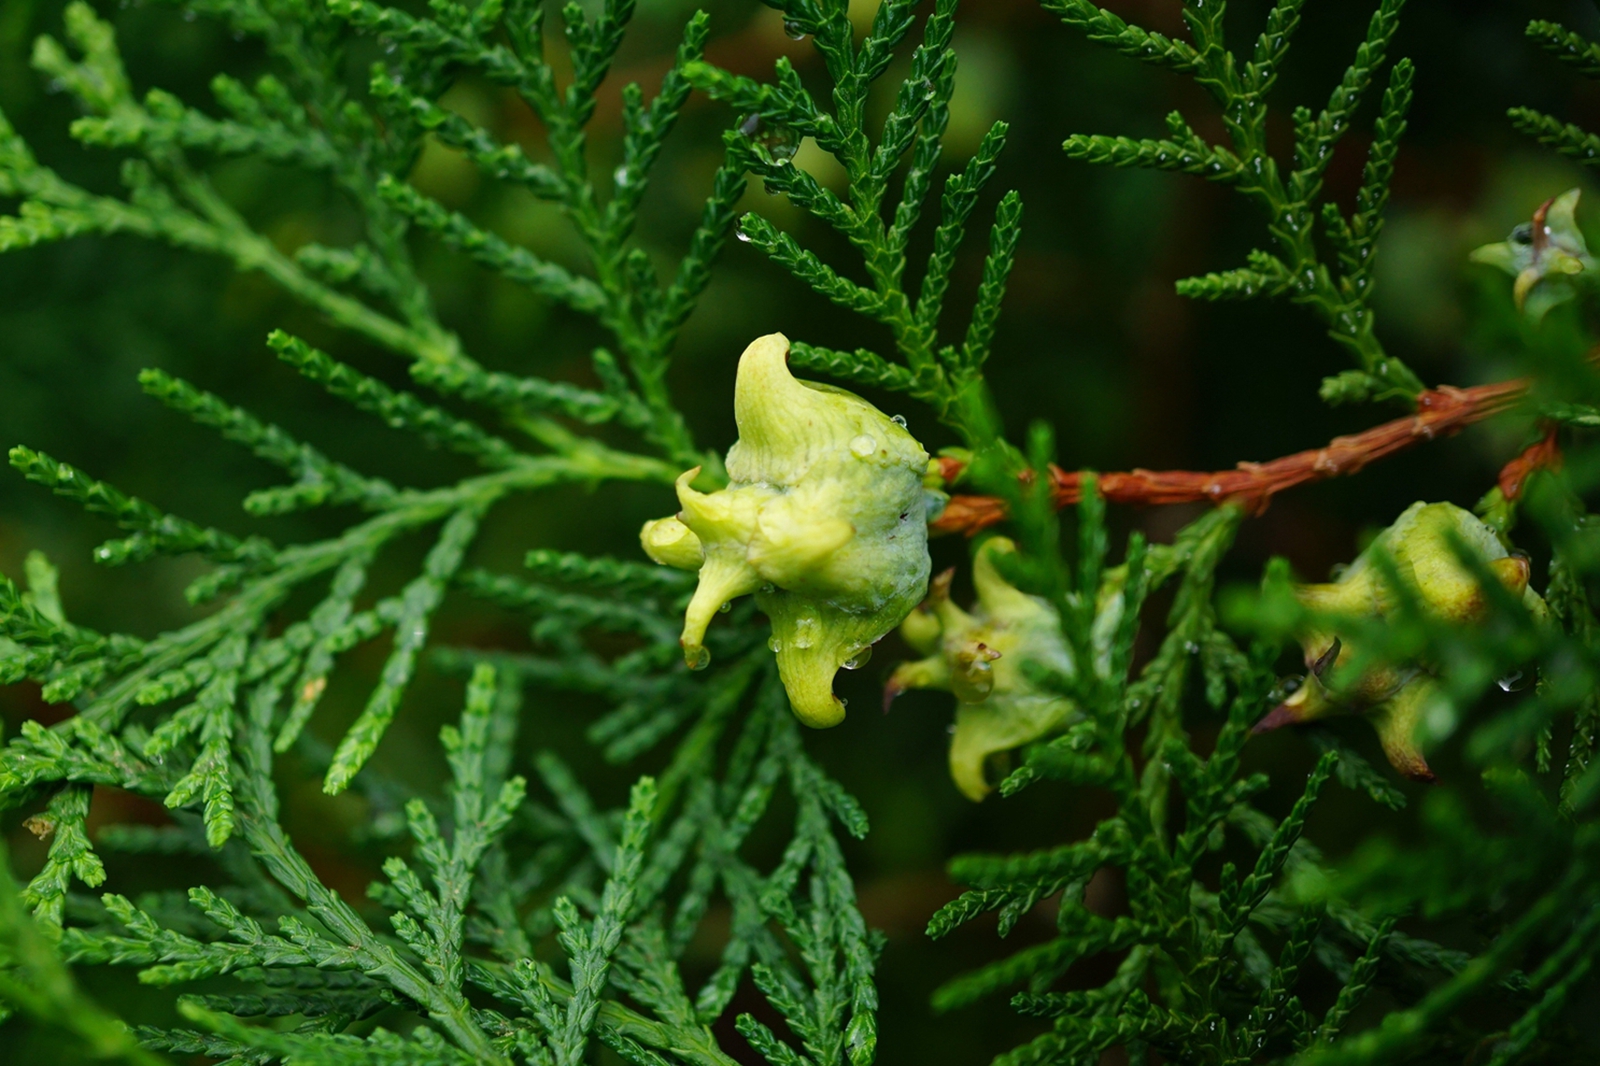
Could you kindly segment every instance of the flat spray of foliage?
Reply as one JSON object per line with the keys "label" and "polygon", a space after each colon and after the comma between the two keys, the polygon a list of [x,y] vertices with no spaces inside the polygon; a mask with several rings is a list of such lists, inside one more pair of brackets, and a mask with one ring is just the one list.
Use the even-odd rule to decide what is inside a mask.
{"label": "flat spray of foliage", "polygon": [[[1277,565],[1258,594],[1216,598],[1216,571],[1245,515],[1224,504],[1158,546],[1133,536],[1116,562],[1091,479],[1066,546],[1049,494],[1050,432],[1007,444],[983,377],[1022,223],[1021,198],[987,192],[1007,131],[996,123],[971,159],[947,170],[941,150],[955,78],[955,0],[885,0],[862,35],[841,0],[785,0],[786,28],[815,45],[823,74],[809,87],[785,60],[763,81],[706,63],[707,16],[692,17],[656,96],[622,87],[623,159],[613,172],[594,174],[584,133],[635,5],[625,0],[548,12],[535,0],[429,1],[426,14],[365,0],[172,0],[263,44],[275,70],[250,86],[220,74],[207,107],[129,85],[110,27],[82,2],[65,6],[65,40],[40,39],[33,63],[79,102],[76,139],[124,155],[122,195],[78,188],[47,167],[0,117],[0,194],[22,205],[0,221],[0,250],[111,232],[159,239],[263,275],[343,330],[405,360],[416,388],[399,391],[282,332],[269,351],[364,416],[459,454],[477,469],[450,485],[401,485],[354,470],[246,411],[155,368],[140,375],[149,395],[284,470],[285,480],[244,500],[254,516],[341,505],[350,522],[335,538],[287,545],[198,525],[25,446],[10,452],[19,473],[119,527],[95,555],[106,566],[192,553],[211,565],[188,595],[216,609],[189,627],[148,637],[97,633],[64,617],[49,560],[30,556],[25,590],[0,582],[0,678],[34,683],[73,714],[51,728],[30,723],[0,751],[0,808],[31,808],[49,857],[19,896],[0,870],[0,1003],[76,1035],[89,1053],[146,1063],[198,1054],[237,1063],[574,1065],[610,1051],[634,1065],[868,1066],[877,1051],[875,963],[883,941],[863,923],[838,835],[867,833],[867,815],[806,751],[756,618],[745,606],[711,628],[714,668],[691,675],[675,642],[690,577],[635,561],[532,550],[524,574],[488,573],[465,564],[481,522],[508,496],[629,479],[667,487],[683,468],[722,464],[693,440],[665,385],[670,355],[727,242],[738,237],[868,323],[891,347],[840,352],[794,339],[793,366],[918,399],[963,439],[968,481],[1007,500],[1020,552],[1005,576],[1054,606],[1077,670],[1034,677],[1079,709],[1063,733],[1030,746],[999,792],[1077,786],[1110,795],[1116,809],[1089,837],[1024,855],[959,857],[951,871],[971,889],[931,918],[931,937],[992,911],[1003,935],[1041,903],[1055,910],[1057,934],[946,983],[933,1006],[948,1011],[998,993],[1039,1021],[1040,1036],[997,1062],[1091,1064],[1118,1047],[1135,1063],[1306,1063],[1594,1061],[1569,1005],[1600,950],[1600,770],[1590,766],[1600,722],[1600,637],[1588,599],[1600,545],[1579,500],[1600,469],[1581,447],[1518,502],[1492,491],[1483,512],[1503,536],[1520,514],[1551,546],[1547,595],[1558,624],[1541,625],[1491,580],[1487,622],[1464,630],[1430,616],[1397,578],[1393,617],[1343,620],[1383,660],[1446,663],[1428,738],[1460,747],[1467,768],[1423,800],[1420,841],[1401,848],[1376,835],[1336,867],[1305,836],[1318,795],[1338,783],[1396,810],[1406,795],[1331,729],[1305,733],[1323,752],[1288,810],[1257,807],[1269,779],[1239,769],[1252,725],[1271,707],[1281,649],[1305,618]],[[1304,0],[1279,0],[1249,49],[1226,49],[1221,0],[1189,0],[1187,41],[1144,30],[1082,0],[1044,0],[1072,31],[1198,81],[1220,109],[1227,143],[1210,143],[1176,112],[1163,139],[1072,135],[1068,159],[1175,170],[1231,186],[1264,210],[1267,237],[1244,266],[1179,283],[1189,297],[1283,297],[1315,313],[1356,366],[1326,380],[1327,399],[1415,402],[1422,382],[1381,346],[1371,304],[1373,264],[1413,73],[1389,54],[1402,3],[1381,0],[1352,62],[1322,108],[1294,108],[1289,157],[1268,154],[1267,104]],[[591,355],[598,388],[486,370],[436,315],[408,251],[418,239],[441,244],[596,323],[611,338]],[[469,677],[459,723],[440,733],[452,776],[445,796],[421,795],[365,766],[404,703],[441,600],[462,593],[531,615],[535,654],[432,648],[438,666]],[[320,881],[279,820],[280,757],[291,751],[333,793],[360,789],[393,853],[362,908]],[[321,174],[360,211],[360,239],[285,252],[241,217],[206,178],[209,159],[250,156]],[[418,192],[406,179],[428,137],[560,211],[586,255],[583,271],[545,260]],[[693,90],[726,104],[725,162],[707,182],[699,222],[673,262],[646,255],[633,231],[662,143]],[[596,694],[613,706],[588,736],[615,763],[661,749],[665,769],[608,810],[553,752],[536,757],[532,786],[509,765],[525,699],[559,701],[562,690]],[[176,989],[184,1027],[127,1026],[86,1001],[63,964],[135,966],[143,983]],[[537,116],[546,140],[536,159],[439,103],[465,74],[517,95]],[[385,638],[389,656],[357,720],[329,747],[306,731],[342,655]],[[110,891],[97,849],[212,858],[212,884],[130,898]],[[842,235],[853,261],[829,264],[766,218],[735,213],[750,174]],[[1349,210],[1321,197],[1330,158],[1367,98],[1376,100],[1362,188]],[[122,788],[170,807],[170,826],[85,828],[93,786]],[[393,596],[364,594],[373,559],[399,537],[433,538],[418,573]],[[1579,426],[1600,424],[1591,377],[1571,372],[1539,397],[1540,415]],[[777,866],[757,869],[742,849],[781,791],[794,824]],[[974,219],[988,235],[979,284],[957,317],[946,306],[959,249]],[[1582,163],[1597,161],[1594,135],[1520,109],[1512,121]],[[715,905],[731,916],[716,967],[690,980],[678,963]],[[1588,74],[1600,73],[1600,48],[1540,22],[1529,33]],[[712,1027],[752,985],[784,1031],[739,1013],[736,1047]],[[847,179],[838,193],[793,164],[802,137],[835,158]],[[345,84],[346,45],[365,36],[387,46],[364,89]],[[1522,327],[1519,344],[1577,367],[1585,339]],[[1109,916],[1085,904],[1085,884],[1104,869],[1120,875],[1127,907]],[[899,56],[904,73],[883,122],[869,127],[867,99]],[[1489,714],[1484,695],[1516,670],[1538,671],[1538,685]],[[1057,991],[1076,961],[1109,958],[1100,986]],[[1464,915],[1474,928],[1449,949],[1424,934]],[[1173,593],[1164,622],[1144,606],[1163,587]],[[926,261],[907,253],[918,227],[932,231]]]}

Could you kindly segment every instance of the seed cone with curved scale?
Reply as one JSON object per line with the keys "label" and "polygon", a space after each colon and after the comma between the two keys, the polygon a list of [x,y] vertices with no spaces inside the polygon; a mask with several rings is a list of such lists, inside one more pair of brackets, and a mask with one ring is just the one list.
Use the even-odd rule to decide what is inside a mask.
{"label": "seed cone with curved scale", "polygon": [[927,602],[907,617],[900,632],[911,646],[929,657],[902,665],[892,674],[885,691],[886,704],[908,688],[951,690],[958,703],[949,757],[951,776],[960,790],[976,802],[993,790],[984,773],[988,759],[1065,727],[1076,713],[1073,703],[1031,682],[1022,665],[1030,660],[1068,677],[1075,671],[1072,654],[1061,634],[1059,615],[1048,602],[1020,591],[1004,579],[995,567],[996,557],[1016,551],[1013,541],[995,536],[979,546],[972,569],[978,598],[971,615],[949,600],[951,570],[936,579]]}
{"label": "seed cone with curved scale", "polygon": [[692,488],[698,467],[677,480],[679,515],[645,524],[640,543],[656,562],[699,571],[699,583],[687,610],[681,641],[687,663],[698,668],[709,661],[703,634],[716,611],[733,598],[750,592],[771,621],[779,671],[796,715],[810,726],[832,726],[844,718],[844,704],[832,694],[836,671],[863,662],[872,644],[901,622],[924,595],[930,568],[926,533],[925,451],[903,426],[845,389],[794,379],[787,366],[788,340],[776,332],[752,342],[741,356],[735,387],[735,416],[740,436],[725,458],[730,485],[708,494]]}
{"label": "seed cone with curved scale", "polygon": [[[1380,554],[1387,556],[1409,592],[1430,614],[1457,624],[1481,622],[1489,612],[1485,589],[1456,554],[1457,541],[1481,557],[1496,577],[1537,618],[1548,613],[1542,598],[1528,586],[1529,564],[1525,557],[1511,554],[1481,520],[1454,504],[1416,502],[1404,512],[1332,583],[1295,586],[1294,595],[1302,605],[1318,613],[1382,619],[1395,615],[1401,594],[1373,561]],[[1308,673],[1302,685],[1254,726],[1255,733],[1339,714],[1363,713],[1374,726],[1386,755],[1396,770],[1419,782],[1435,780],[1416,740],[1417,727],[1438,690],[1430,663],[1414,662],[1355,668],[1363,659],[1357,635],[1333,621],[1316,620],[1299,633]]]}
{"label": "seed cone with curved scale", "polygon": [[1593,278],[1597,262],[1589,252],[1583,233],[1576,223],[1575,213],[1582,190],[1574,188],[1541,204],[1530,222],[1518,225],[1506,241],[1479,247],[1469,257],[1474,262],[1497,267],[1514,277],[1513,294],[1516,306],[1536,323],[1552,308],[1577,296],[1579,280]]}

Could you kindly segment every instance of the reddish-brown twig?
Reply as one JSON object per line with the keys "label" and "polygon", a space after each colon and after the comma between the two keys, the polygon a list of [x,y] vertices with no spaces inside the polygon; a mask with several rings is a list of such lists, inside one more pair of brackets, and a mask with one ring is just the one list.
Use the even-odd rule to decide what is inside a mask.
{"label": "reddish-brown twig", "polygon": [[1544,428],[1544,435],[1504,466],[1498,476],[1497,483],[1503,497],[1509,501],[1518,499],[1525,487],[1527,478],[1534,472],[1541,469],[1560,469],[1562,457],[1557,442],[1557,427],[1555,423],[1547,423]]}
{"label": "reddish-brown twig", "polygon": [[[1253,514],[1262,512],[1276,493],[1299,485],[1355,473],[1372,462],[1424,441],[1451,434],[1514,406],[1529,387],[1526,378],[1467,388],[1444,386],[1420,394],[1416,413],[1332,441],[1324,447],[1300,452],[1264,463],[1241,462],[1235,469],[1214,472],[1133,470],[1098,475],[1098,490],[1109,502],[1154,505],[1200,502],[1238,502]],[[973,534],[1004,519],[1006,503],[997,496],[953,495],[941,516],[930,525],[930,532]],[[1050,467],[1057,509],[1080,500],[1080,474]],[[1555,448],[1552,437],[1523,454],[1529,461],[1512,482],[1518,491],[1526,473],[1548,463]],[[947,482],[961,471],[961,462],[945,458],[940,462]],[[1502,490],[1508,482],[1502,473]]]}

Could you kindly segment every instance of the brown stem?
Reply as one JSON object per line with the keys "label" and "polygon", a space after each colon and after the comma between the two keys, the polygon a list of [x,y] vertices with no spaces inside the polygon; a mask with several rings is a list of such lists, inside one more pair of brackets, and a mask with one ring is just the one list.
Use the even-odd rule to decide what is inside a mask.
{"label": "brown stem", "polygon": [[1510,501],[1518,499],[1526,485],[1526,479],[1534,472],[1541,469],[1560,469],[1562,456],[1557,443],[1557,424],[1545,423],[1543,436],[1504,466],[1498,476],[1497,483],[1504,499]]}
{"label": "brown stem", "polygon": [[[1132,470],[1098,475],[1100,495],[1109,502],[1152,505],[1202,502],[1242,504],[1252,515],[1263,511],[1276,493],[1299,485],[1355,473],[1373,461],[1387,457],[1419,442],[1447,435],[1515,406],[1530,386],[1527,379],[1512,380],[1467,388],[1444,386],[1420,394],[1416,413],[1332,441],[1324,447],[1291,454],[1265,463],[1241,462],[1235,469],[1211,472]],[[973,534],[1006,518],[1005,502],[997,496],[953,495],[940,517],[930,524],[930,532]],[[1057,509],[1080,500],[1081,474],[1050,467]],[[1522,480],[1531,469],[1550,464],[1549,453],[1556,452],[1552,436],[1506,467],[1508,473],[1523,459],[1529,460],[1511,482],[1519,492]],[[941,463],[947,483],[961,472],[962,462],[944,458]],[[1508,483],[1503,472],[1502,489]]]}

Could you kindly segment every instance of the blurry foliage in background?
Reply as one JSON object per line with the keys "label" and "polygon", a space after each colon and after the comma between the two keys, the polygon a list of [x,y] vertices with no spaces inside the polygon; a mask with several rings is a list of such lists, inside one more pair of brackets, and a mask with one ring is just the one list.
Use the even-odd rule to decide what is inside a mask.
{"label": "blurry foliage in background", "polygon": [[[162,0],[122,7],[7,0],[0,33],[0,416],[17,476],[0,488],[0,813],[0,1044],[7,1062],[471,1063],[1191,1063],[1592,1063],[1600,897],[1597,578],[1596,293],[1581,195],[1600,156],[1600,18],[1591,4],[1279,3],[785,0],[783,4],[501,0]],[[861,391],[936,454],[926,481],[933,530],[1003,524],[1008,539],[935,538],[933,597],[836,686],[854,710],[830,732],[801,728],[760,612],[740,601],[704,629],[711,668],[677,640],[694,581],[641,556],[637,529],[682,494],[727,486],[735,352],[781,330],[793,369]],[[1219,469],[1311,448],[1398,416],[1409,451],[1353,476],[1279,495],[1142,497],[1090,468]],[[1493,394],[1499,416],[1446,443],[1421,430],[1438,409]]]}

